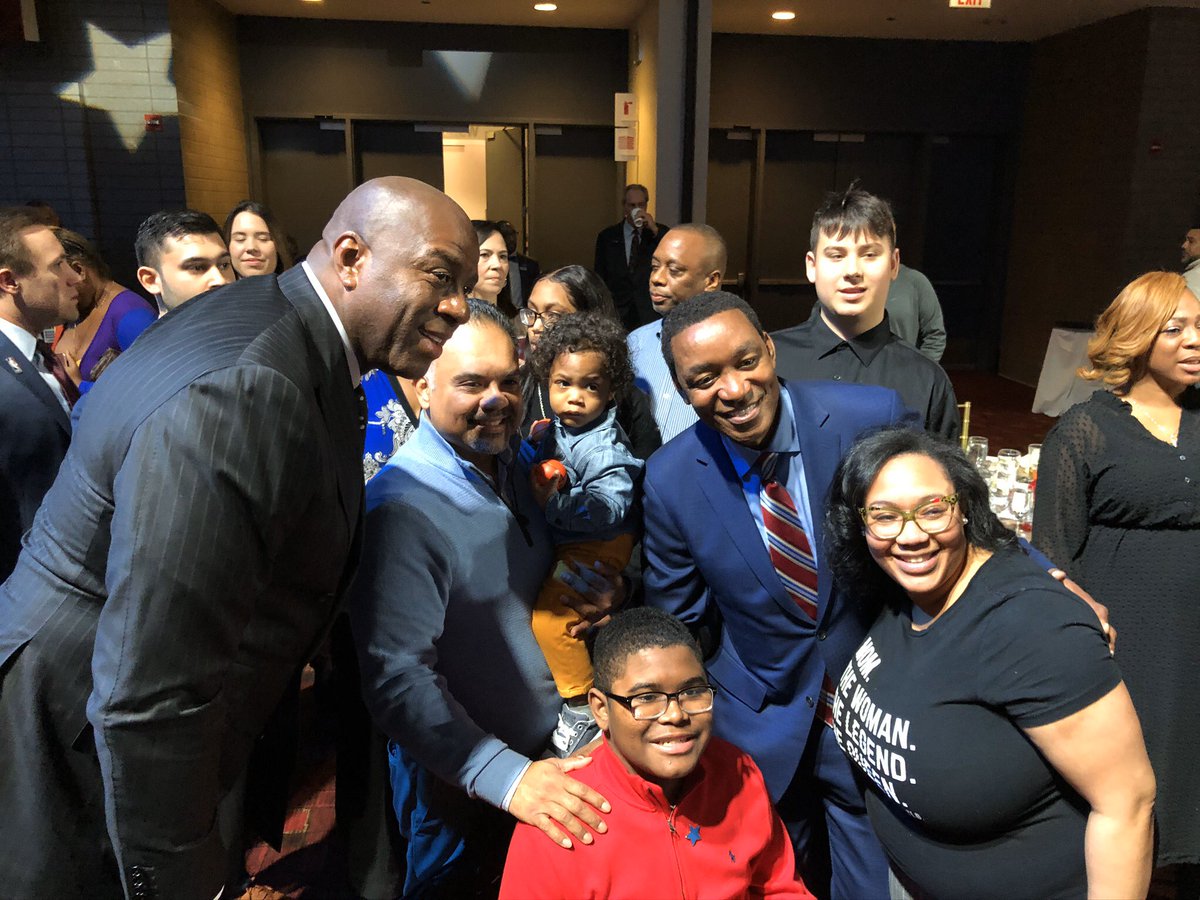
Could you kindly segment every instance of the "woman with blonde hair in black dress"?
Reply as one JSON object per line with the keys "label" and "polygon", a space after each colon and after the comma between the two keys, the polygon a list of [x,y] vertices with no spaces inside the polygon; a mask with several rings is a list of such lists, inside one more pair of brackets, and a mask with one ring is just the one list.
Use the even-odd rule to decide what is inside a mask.
{"label": "woman with blonde hair in black dress", "polygon": [[1120,636],[1115,653],[1140,719],[1157,780],[1158,865],[1184,864],[1177,880],[1181,897],[1200,897],[1200,772],[1195,749],[1200,739],[1200,612],[1200,389],[1200,304],[1179,274],[1155,271],[1132,281],[1100,316],[1088,350],[1091,365],[1079,373],[1108,387],[1067,411],[1046,437],[1041,453],[1032,542],[1107,607]]}

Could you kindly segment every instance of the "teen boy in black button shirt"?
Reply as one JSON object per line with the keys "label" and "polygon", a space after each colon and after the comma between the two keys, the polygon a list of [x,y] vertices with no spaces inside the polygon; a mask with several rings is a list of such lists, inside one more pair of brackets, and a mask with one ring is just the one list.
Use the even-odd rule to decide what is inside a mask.
{"label": "teen boy in black button shirt", "polygon": [[774,333],[777,373],[786,379],[829,380],[878,385],[896,390],[908,408],[922,413],[927,431],[957,440],[961,428],[953,388],[941,367],[891,333],[885,308],[889,287],[900,267],[894,219],[888,202],[851,186],[846,192],[831,194],[814,216],[806,262],[807,276],[815,285],[819,302],[808,322]]}

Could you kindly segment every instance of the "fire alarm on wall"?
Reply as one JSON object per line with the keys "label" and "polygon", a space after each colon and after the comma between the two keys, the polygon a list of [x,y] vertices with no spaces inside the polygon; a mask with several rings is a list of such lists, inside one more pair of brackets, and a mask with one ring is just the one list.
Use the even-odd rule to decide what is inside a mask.
{"label": "fire alarm on wall", "polygon": [[145,132],[161,132],[163,129],[163,119],[161,114],[144,114]]}

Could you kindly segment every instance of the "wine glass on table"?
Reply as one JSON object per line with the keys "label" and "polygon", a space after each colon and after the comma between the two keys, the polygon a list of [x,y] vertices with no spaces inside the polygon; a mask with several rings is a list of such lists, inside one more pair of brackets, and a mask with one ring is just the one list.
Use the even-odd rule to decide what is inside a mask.
{"label": "wine glass on table", "polygon": [[1030,483],[1017,480],[1013,482],[1008,494],[1008,511],[1011,517],[1015,521],[1018,534],[1028,536],[1031,531],[1031,526],[1034,503],[1034,498]]}
{"label": "wine glass on table", "polygon": [[998,451],[992,467],[992,477],[990,485],[990,504],[993,511],[1003,520],[1012,518],[1009,508],[1009,498],[1012,487],[1017,481],[1017,470],[1019,453],[1016,449],[1005,448]]}
{"label": "wine glass on table", "polygon": [[997,482],[1006,492],[1012,483],[1016,481],[1020,456],[1019,451],[1013,449],[1005,448],[998,451],[996,456]]}
{"label": "wine glass on table", "polygon": [[988,454],[988,438],[980,436],[970,436],[967,441],[966,454],[968,460],[982,472],[984,468],[984,463]]}

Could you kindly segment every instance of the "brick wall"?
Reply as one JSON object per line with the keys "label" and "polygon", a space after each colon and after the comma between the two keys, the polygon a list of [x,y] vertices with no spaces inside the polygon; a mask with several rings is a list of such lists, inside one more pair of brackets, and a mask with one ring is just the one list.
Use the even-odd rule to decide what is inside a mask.
{"label": "brick wall", "polygon": [[[0,57],[0,204],[21,203],[33,198],[45,199],[57,209],[65,224],[95,239],[117,276],[126,286],[133,284],[133,239],[138,223],[154,209],[182,205],[184,199],[175,89],[170,79],[171,46],[166,0],[58,0],[39,4],[41,42],[9,48]],[[162,114],[164,125],[162,132],[145,133],[144,114]]]}
{"label": "brick wall", "polygon": [[249,185],[244,112],[240,80],[235,18],[213,0],[170,0],[170,18],[174,41],[174,72],[179,100],[179,124],[185,189],[188,206],[210,213],[221,224],[231,207],[249,196]]}

